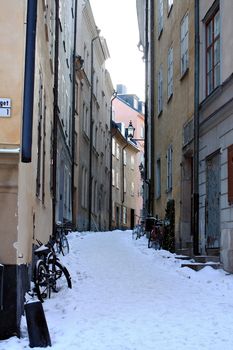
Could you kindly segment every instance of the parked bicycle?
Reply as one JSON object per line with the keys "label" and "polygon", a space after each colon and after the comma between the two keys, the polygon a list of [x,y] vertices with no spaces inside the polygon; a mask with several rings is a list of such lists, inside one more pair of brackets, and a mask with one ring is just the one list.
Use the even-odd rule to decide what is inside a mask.
{"label": "parked bicycle", "polygon": [[143,237],[145,233],[145,229],[143,224],[137,224],[134,228],[132,232],[132,238],[137,240],[138,239],[142,237],[142,235]]}
{"label": "parked bicycle", "polygon": [[54,248],[56,253],[58,254],[62,253],[63,256],[69,253],[69,245],[68,240],[66,236],[69,233],[67,232],[71,232],[71,228],[69,224],[67,223],[57,222],[56,225],[55,243]]}
{"label": "parked bicycle", "polygon": [[34,290],[36,293],[38,298],[42,303],[45,299],[50,298],[52,291],[56,293],[66,285],[68,288],[72,288],[71,277],[67,269],[60,261],[55,252],[54,247],[54,241],[50,238],[49,242],[46,245],[39,241],[37,241],[39,246],[34,252],[38,259],[35,266],[34,273]]}
{"label": "parked bicycle", "polygon": [[156,219],[154,223],[149,232],[148,241],[148,248],[152,248],[153,247],[156,249],[160,249],[162,248],[163,238],[163,221],[158,219]]}

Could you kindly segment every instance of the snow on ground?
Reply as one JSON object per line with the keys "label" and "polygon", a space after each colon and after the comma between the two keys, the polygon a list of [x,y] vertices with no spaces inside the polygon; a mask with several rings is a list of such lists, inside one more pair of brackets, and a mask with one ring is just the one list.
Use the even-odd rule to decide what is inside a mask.
{"label": "snow on ground", "polygon": [[[61,258],[71,273],[73,285],[72,290],[64,289],[47,300],[43,305],[54,350],[171,350],[175,349],[184,350],[233,350],[233,276],[226,273],[222,270],[217,270],[207,267],[197,273],[189,268],[180,268],[181,261],[175,259],[175,255],[163,250],[159,251],[147,248],[147,241],[145,236],[138,240],[132,240],[131,231],[115,231],[111,232],[98,232],[72,233],[68,235],[71,248],[70,254]],[[0,350],[9,350],[30,349],[25,317],[23,317],[21,327],[22,335],[20,339],[13,337],[5,341],[0,341]]]}

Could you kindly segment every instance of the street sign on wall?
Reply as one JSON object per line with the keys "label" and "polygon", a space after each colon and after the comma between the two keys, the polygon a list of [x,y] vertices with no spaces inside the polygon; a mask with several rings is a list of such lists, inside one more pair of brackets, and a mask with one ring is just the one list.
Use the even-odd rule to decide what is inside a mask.
{"label": "street sign on wall", "polygon": [[7,98],[0,98],[0,117],[10,117],[11,115],[11,99]]}

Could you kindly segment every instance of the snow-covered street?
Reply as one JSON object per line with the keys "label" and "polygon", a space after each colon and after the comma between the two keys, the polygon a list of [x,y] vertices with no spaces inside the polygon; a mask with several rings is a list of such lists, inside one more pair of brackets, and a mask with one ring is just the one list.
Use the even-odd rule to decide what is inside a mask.
{"label": "snow-covered street", "polygon": [[[209,267],[197,272],[187,268],[180,268],[181,260],[175,259],[175,255],[165,251],[157,251],[147,248],[147,241],[145,236],[138,240],[132,240],[131,231],[112,231],[114,232],[82,233],[70,233],[69,238],[71,253],[62,259],[72,276],[73,290],[64,289],[58,293],[53,293],[52,298],[46,301],[43,305],[54,350],[166,350],[178,349],[183,350],[231,350],[233,346],[233,277],[222,270],[215,270]],[[25,317],[22,317],[22,335],[21,339],[14,337],[4,341],[0,341],[0,350],[7,350],[30,349]]]}

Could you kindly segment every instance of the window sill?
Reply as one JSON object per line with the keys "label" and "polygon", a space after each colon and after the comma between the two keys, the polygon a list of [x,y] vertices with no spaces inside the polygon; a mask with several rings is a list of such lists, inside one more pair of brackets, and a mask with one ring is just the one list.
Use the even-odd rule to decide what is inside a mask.
{"label": "window sill", "polygon": [[189,71],[189,67],[187,67],[187,68],[183,74],[181,75],[180,80],[181,81],[187,76]]}
{"label": "window sill", "polygon": [[168,10],[167,17],[169,17],[173,7],[173,3]]}
{"label": "window sill", "polygon": [[167,104],[169,104],[172,99],[173,95],[173,93],[168,97]]}
{"label": "window sill", "polygon": [[158,113],[157,117],[160,118],[162,116],[163,110],[162,110]]}
{"label": "window sill", "polygon": [[158,39],[159,41],[161,37],[163,32],[163,27],[158,34]]}

